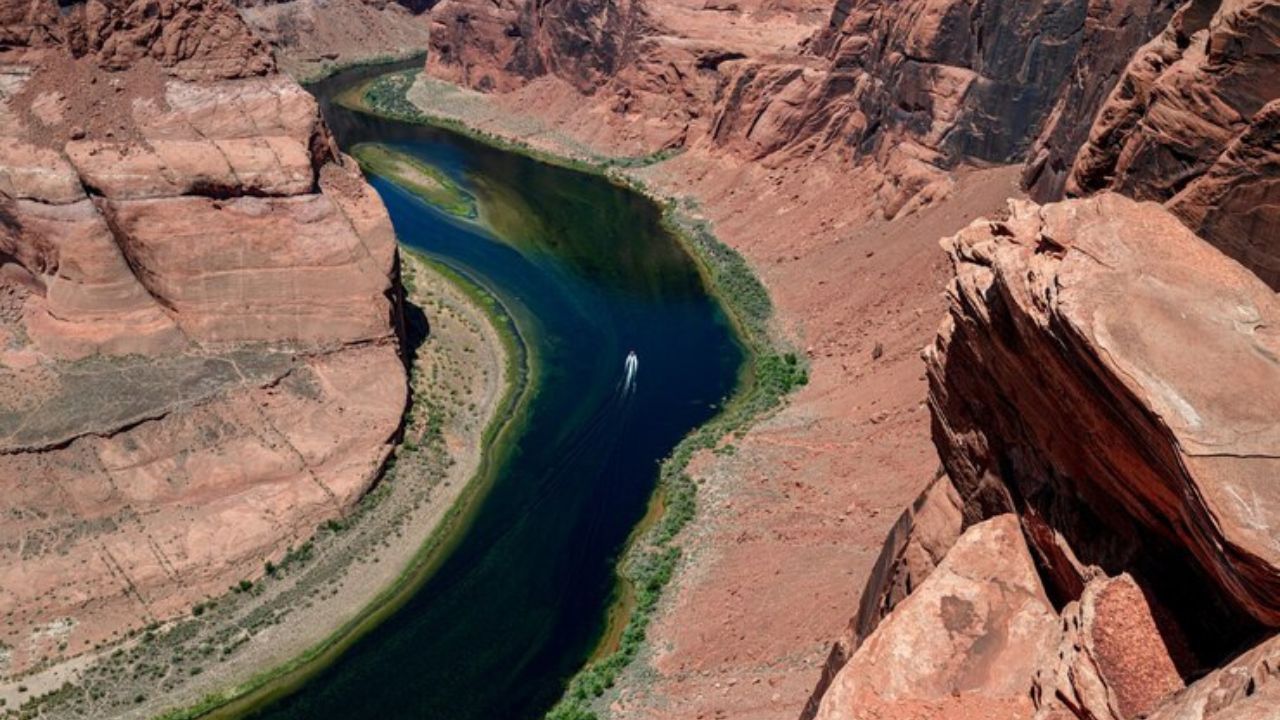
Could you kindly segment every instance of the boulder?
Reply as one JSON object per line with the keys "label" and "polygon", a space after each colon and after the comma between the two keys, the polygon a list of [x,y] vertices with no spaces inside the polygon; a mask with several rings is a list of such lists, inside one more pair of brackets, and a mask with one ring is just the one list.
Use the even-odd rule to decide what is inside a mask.
{"label": "boulder", "polygon": [[1163,616],[1130,575],[1123,574],[1114,578],[1097,577],[1086,586],[1080,600],[1069,603],[1062,613],[1062,638],[1052,664],[1038,673],[1032,690],[1038,706],[1038,717],[1050,718],[1070,712],[1074,717],[1117,720],[1147,716],[1164,700],[1184,686],[1175,655],[1185,664],[1189,659],[1183,640],[1174,627],[1161,627]]}
{"label": "boulder", "polygon": [[1149,720],[1274,720],[1280,705],[1280,635],[1273,635],[1195,682],[1165,702],[1149,716]]}
{"label": "boulder", "polygon": [[954,716],[994,718],[1026,718],[1033,712],[1027,690],[1041,658],[1052,650],[1059,622],[1042,588],[1015,514],[1005,514],[969,527],[925,581],[881,622],[836,676],[814,716],[820,720]]}

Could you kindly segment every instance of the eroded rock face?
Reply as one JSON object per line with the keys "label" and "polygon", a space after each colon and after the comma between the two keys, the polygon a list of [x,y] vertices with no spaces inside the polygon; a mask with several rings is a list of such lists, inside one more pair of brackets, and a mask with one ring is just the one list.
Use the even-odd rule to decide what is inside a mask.
{"label": "eroded rock face", "polygon": [[[1280,627],[1280,496],[1272,479],[1280,468],[1280,439],[1274,419],[1280,411],[1280,339],[1269,320],[1280,312],[1275,295],[1245,269],[1197,238],[1161,207],[1107,195],[1041,207],[1016,202],[1007,221],[981,221],[945,243],[958,274],[949,291],[950,313],[927,357],[935,440],[949,474],[966,503],[967,519],[1015,509],[1043,529],[1028,532],[1060,593],[1069,597],[1084,581],[1073,568],[1097,564],[1111,574],[1159,558],[1139,579],[1191,586],[1195,575],[1180,576],[1183,553],[1186,573],[1202,573],[1222,595],[1224,614],[1269,627]],[[1230,368],[1231,381],[1210,379],[1205,368]],[[1177,590],[1189,602],[1194,586]]]}
{"label": "eroded rock face", "polygon": [[554,0],[532,4],[510,0],[482,5],[456,0],[446,0],[433,11],[431,50],[427,63],[440,77],[481,90],[507,90],[543,74],[554,73],[573,83],[582,93],[590,94],[613,77],[620,68],[636,59],[633,45],[643,40],[650,31],[642,4],[637,0],[618,2],[610,0]]}
{"label": "eroded rock face", "polygon": [[962,527],[962,501],[948,477],[941,475],[933,480],[910,507],[904,511],[892,528],[860,599],[858,612],[843,635],[836,641],[824,665],[821,677],[801,716],[802,720],[811,720],[816,714],[821,700],[831,683],[853,654],[898,604],[918,588],[940,563],[959,537]]}
{"label": "eroded rock face", "polygon": [[1192,0],[1184,4],[1162,33],[1135,54],[1120,80],[1102,106],[1073,162],[1064,190],[1074,196],[1111,188],[1134,198],[1164,202],[1197,233],[1249,267],[1273,287],[1280,287],[1280,234],[1275,229],[1277,221],[1280,119],[1280,5],[1262,0]]}
{"label": "eroded rock face", "polygon": [[521,19],[522,5],[518,0],[503,0],[497,3],[473,3],[462,0],[442,0],[431,13],[430,48],[427,61],[428,71],[437,77],[461,85],[483,90],[510,90],[523,84],[529,78],[515,69],[515,58],[522,41]]}
{"label": "eroded rock face", "polygon": [[1280,704],[1280,635],[1276,635],[1260,643],[1189,686],[1166,702],[1150,716],[1151,720],[1202,720],[1206,718],[1217,720],[1267,720],[1274,717]]}
{"label": "eroded rock face", "polygon": [[274,61],[263,45],[223,2],[204,3],[193,0],[91,0],[81,3],[69,3],[64,10],[57,3],[34,0],[6,0],[0,8],[0,45],[14,49],[57,48],[57,52],[93,58],[100,67],[110,70],[127,70],[146,58],[158,62],[174,76],[187,80],[215,80],[259,76],[274,70]]}
{"label": "eroded rock face", "polygon": [[426,11],[436,4],[434,0],[260,0],[232,0],[247,24],[273,49],[282,68],[295,77],[307,78],[326,74],[336,66],[354,62],[374,62],[424,53],[427,47],[429,27]]}
{"label": "eroded rock face", "polygon": [[1098,577],[1089,582],[1078,601],[1071,602],[1063,611],[1062,635],[1057,655],[1038,673],[1032,687],[1041,719],[1069,713],[1077,717],[1110,718],[1116,720],[1149,715],[1164,699],[1185,686],[1175,656],[1185,665],[1190,662],[1183,640],[1167,622],[1162,630],[1160,612],[1130,576],[1123,574],[1114,578]]}
{"label": "eroded rock face", "polygon": [[[856,626],[870,607],[883,607],[877,628],[855,652],[816,701],[819,717],[1035,717],[1039,720],[1242,717],[1274,715],[1274,638],[1232,661],[1228,658],[1280,628],[1280,500],[1274,480],[1280,470],[1280,439],[1273,419],[1280,416],[1280,337],[1272,327],[1280,309],[1276,295],[1252,273],[1197,237],[1164,207],[1107,194],[1043,206],[1014,200],[1006,217],[979,221],[943,243],[957,274],[947,292],[949,312],[932,347],[926,350],[934,437],[955,495],[956,522],[967,528],[952,548],[947,524],[910,522],[938,493],[932,487],[892,533],[864,595]],[[876,651],[876,638],[901,627],[930,628],[919,609],[936,601],[933,585],[958,558],[999,557],[1003,567],[1016,568],[1009,545],[973,532],[998,521],[1012,527],[1040,588],[1055,607],[1051,641],[1000,681],[1017,684],[1035,707],[1011,708],[994,701],[1017,690],[983,685],[942,698],[930,675],[911,674],[937,651],[921,638],[909,652]],[[896,567],[912,577],[904,548],[929,546],[928,558],[943,557],[936,569],[919,562],[926,578],[902,600],[881,567]],[[932,642],[950,653],[947,667],[982,667],[982,648],[950,645],[935,631]],[[999,593],[1009,581],[995,575],[976,582],[978,592]],[[897,694],[886,704],[884,687]]]}
{"label": "eroded rock face", "polygon": [[375,480],[400,424],[407,392],[394,323],[399,311],[394,236],[381,201],[333,147],[313,99],[292,81],[275,73],[271,55],[222,0],[158,2],[92,1],[60,10],[52,0],[33,0],[0,5],[1,30],[10,50],[0,54],[0,333],[0,613],[10,619],[0,638],[8,649],[0,673],[17,672],[43,660],[79,653],[138,626],[187,612],[192,605],[262,571],[263,564],[310,535],[317,523],[343,513]]}
{"label": "eroded rock face", "polygon": [[[1178,5],[1175,0],[1032,2],[937,0],[842,0],[790,16],[775,4],[706,3],[699,9],[668,0],[621,3],[507,1],[496,4],[449,0],[433,11],[433,52],[426,69],[435,76],[483,90],[511,91],[544,74],[564,78],[591,100],[592,109],[667,128],[651,135],[665,145],[709,145],[742,158],[773,163],[819,158],[877,166],[886,179],[877,196],[889,216],[947,193],[946,171],[964,161],[1020,162],[1037,137],[1038,168],[1063,166],[1062,154],[1079,147],[1095,112],[1136,49],[1161,30]],[[828,21],[797,34],[777,31],[789,22],[805,22],[820,10]]]}
{"label": "eroded rock face", "polygon": [[1079,49],[1063,85],[1043,122],[1027,155],[1023,181],[1031,196],[1040,202],[1060,199],[1076,154],[1088,138],[1095,117],[1119,82],[1135,52],[1165,29],[1168,22],[1185,0],[1130,0],[1123,2],[1088,2],[1084,15]]}

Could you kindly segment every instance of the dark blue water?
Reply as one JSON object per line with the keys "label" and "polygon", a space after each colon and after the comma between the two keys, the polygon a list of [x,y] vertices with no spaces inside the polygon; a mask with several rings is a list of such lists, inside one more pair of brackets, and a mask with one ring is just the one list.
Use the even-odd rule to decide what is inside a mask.
{"label": "dark blue water", "polygon": [[[255,714],[272,720],[365,719],[519,720],[538,717],[557,700],[567,679],[582,665],[601,635],[614,583],[613,565],[629,533],[642,516],[656,482],[658,464],[688,431],[710,418],[735,384],[743,355],[717,303],[708,296],[693,263],[660,224],[660,210],[644,198],[597,178],[499,151],[445,131],[387,121],[328,106],[327,117],[343,147],[366,141],[384,142],[443,169],[476,196],[495,230],[449,217],[383,178],[370,179],[385,201],[400,240],[474,279],[499,298],[511,313],[530,353],[535,393],[470,529],[442,566],[400,610],[293,695]],[[618,392],[628,349],[640,358],[636,391],[630,395]],[[346,76],[318,88],[322,98],[352,80]]]}

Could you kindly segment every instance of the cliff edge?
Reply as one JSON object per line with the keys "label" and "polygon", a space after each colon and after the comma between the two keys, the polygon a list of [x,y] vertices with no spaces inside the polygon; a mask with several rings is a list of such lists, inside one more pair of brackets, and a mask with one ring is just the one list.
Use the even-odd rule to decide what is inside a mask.
{"label": "cliff edge", "polygon": [[[1043,206],[1015,201],[1006,217],[982,220],[943,242],[957,275],[947,291],[949,312],[926,355],[934,438],[946,471],[902,523],[907,540],[892,538],[863,596],[863,604],[805,717],[908,717],[924,708],[933,716],[1070,718],[1206,717],[1205,696],[1232,717],[1263,717],[1245,709],[1264,707],[1254,694],[1273,698],[1280,623],[1280,495],[1273,481],[1280,469],[1280,439],[1273,420],[1280,412],[1280,339],[1274,328],[1280,300],[1260,279],[1192,233],[1160,205],[1105,194]],[[940,561],[923,563],[902,549],[913,542],[927,544]],[[952,642],[917,642],[923,634]],[[941,521],[914,522],[928,512]]]}

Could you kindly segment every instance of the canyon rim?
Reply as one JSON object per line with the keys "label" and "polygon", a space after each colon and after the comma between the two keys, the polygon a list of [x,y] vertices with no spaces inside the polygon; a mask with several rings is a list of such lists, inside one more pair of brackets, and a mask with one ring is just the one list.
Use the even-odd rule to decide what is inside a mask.
{"label": "canyon rim", "polygon": [[[395,487],[429,381],[413,373],[422,331],[493,348],[491,374],[459,381],[485,401],[468,426],[477,439],[499,397],[500,335],[454,286],[424,284],[451,314],[407,301],[401,253],[385,204],[341,149],[302,82],[348,67],[421,57],[379,96],[398,117],[455,129],[506,149],[601,174],[657,201],[693,249],[728,247],[767,289],[773,312],[760,329],[805,374],[781,403],[687,458],[692,515],[669,541],[674,560],[630,656],[594,652],[553,710],[558,718],[1280,719],[1280,32],[1280,3],[1272,0],[283,0],[0,0],[0,647],[0,717],[57,717],[89,667],[116,653],[133,653],[193,616],[247,613],[295,575],[300,548],[316,548],[375,494]],[[201,700],[164,691],[168,668],[95,717],[148,716]],[[286,614],[235,637],[259,672],[290,659],[257,650],[302,622]],[[416,539],[396,536],[403,564],[433,524],[423,519]],[[646,542],[640,536],[618,566],[625,578]],[[375,589],[340,599],[355,613]],[[460,489],[475,466],[464,461],[452,477]],[[438,369],[468,367],[441,353]]]}

